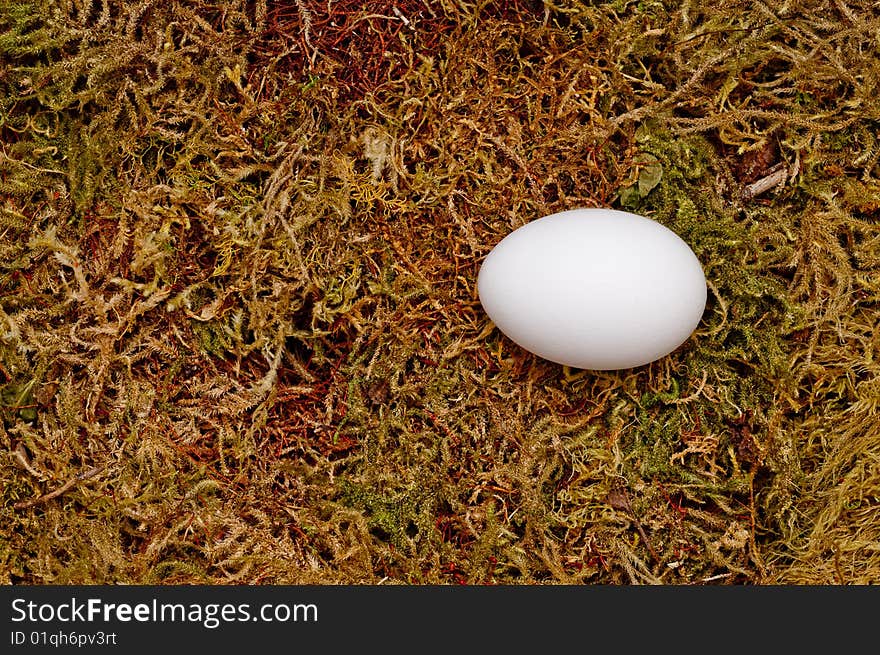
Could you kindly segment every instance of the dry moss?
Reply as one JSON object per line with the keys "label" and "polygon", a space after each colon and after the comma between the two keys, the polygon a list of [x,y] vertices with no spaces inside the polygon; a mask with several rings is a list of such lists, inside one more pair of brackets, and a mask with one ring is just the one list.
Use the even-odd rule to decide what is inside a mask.
{"label": "dry moss", "polygon": [[[880,16],[870,1],[810,1],[793,8],[752,3],[404,2],[319,2],[105,2],[4,4],[0,10],[0,223],[0,391],[3,474],[0,572],[15,583],[632,583],[743,584],[862,583],[880,580],[878,490],[880,203],[877,88],[880,77]],[[475,296],[480,260],[509,231],[543,214],[579,206],[617,206],[649,215],[681,234],[702,260],[712,288],[704,320],[692,339],[669,357],[639,369],[599,374],[551,365],[515,347],[488,322]]]}

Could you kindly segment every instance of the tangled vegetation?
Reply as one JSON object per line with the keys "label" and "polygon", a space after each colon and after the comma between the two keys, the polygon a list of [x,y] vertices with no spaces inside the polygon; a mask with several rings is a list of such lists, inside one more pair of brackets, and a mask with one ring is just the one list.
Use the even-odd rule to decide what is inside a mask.
{"label": "tangled vegetation", "polygon": [[[809,0],[802,2],[355,0],[236,1],[1,0],[0,19],[0,577],[5,583],[792,584],[860,584],[880,581],[880,10],[872,0]],[[516,347],[487,320],[475,293],[481,259],[510,231],[542,215],[582,206],[615,206],[648,215],[682,235],[704,265],[711,292],[702,324],[690,340],[670,356],[637,369],[598,373],[553,365]]]}

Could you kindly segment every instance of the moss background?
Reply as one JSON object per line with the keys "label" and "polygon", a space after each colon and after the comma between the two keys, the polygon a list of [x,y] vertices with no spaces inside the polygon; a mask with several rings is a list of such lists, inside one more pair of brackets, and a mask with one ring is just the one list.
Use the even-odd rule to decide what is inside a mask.
{"label": "moss background", "polygon": [[[298,0],[225,2],[84,0],[0,2],[0,579],[3,583],[818,584],[880,582],[880,6],[868,0],[782,2]],[[510,231],[540,216],[580,206],[610,206],[646,214],[682,235],[703,262],[711,293],[702,324],[685,346],[649,366],[611,373],[572,370],[533,357],[499,334],[478,305],[475,282],[481,259]]]}

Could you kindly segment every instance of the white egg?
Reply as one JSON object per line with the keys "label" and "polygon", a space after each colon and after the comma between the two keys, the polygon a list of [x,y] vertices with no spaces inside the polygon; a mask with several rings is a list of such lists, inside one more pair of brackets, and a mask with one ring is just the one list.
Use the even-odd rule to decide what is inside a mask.
{"label": "white egg", "polygon": [[701,264],[692,250],[677,234],[652,219],[622,211],[606,209],[575,209],[539,218],[513,231],[498,243],[485,259],[478,274],[478,296],[491,321],[510,339],[527,350],[550,361],[581,369],[614,370],[644,365],[671,353],[688,339],[701,320],[707,297],[707,284]]}

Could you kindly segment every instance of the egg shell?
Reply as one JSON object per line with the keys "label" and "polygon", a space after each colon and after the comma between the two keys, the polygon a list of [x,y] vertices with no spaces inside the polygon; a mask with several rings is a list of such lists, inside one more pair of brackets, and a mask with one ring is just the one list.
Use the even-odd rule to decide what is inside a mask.
{"label": "egg shell", "polygon": [[507,235],[487,254],[478,274],[478,293],[482,306],[497,328],[518,345],[547,360],[581,369],[614,370],[642,366],[671,353],[688,339],[702,319],[707,297],[707,286],[702,266],[691,248],[673,231],[648,217],[611,209],[585,208],[560,212],[534,220]]}

